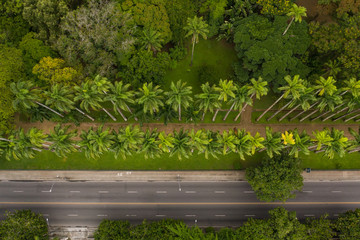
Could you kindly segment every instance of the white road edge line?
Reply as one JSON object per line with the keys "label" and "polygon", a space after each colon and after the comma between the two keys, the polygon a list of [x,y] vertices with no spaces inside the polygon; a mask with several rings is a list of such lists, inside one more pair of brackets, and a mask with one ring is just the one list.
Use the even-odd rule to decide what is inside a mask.
{"label": "white road edge line", "polygon": [[156,191],[156,193],[162,194],[166,194],[168,192],[166,191]]}
{"label": "white road edge line", "polygon": [[20,193],[25,191],[17,190],[12,191],[15,193]]}
{"label": "white road edge line", "polygon": [[185,191],[185,193],[191,193],[189,194],[196,193],[196,191],[195,191]]}
{"label": "white road edge line", "polygon": [[135,217],[138,216],[133,214],[131,215],[127,214],[126,217]]}
{"label": "white road edge line", "polygon": [[109,193],[109,191],[98,191],[98,193]]}

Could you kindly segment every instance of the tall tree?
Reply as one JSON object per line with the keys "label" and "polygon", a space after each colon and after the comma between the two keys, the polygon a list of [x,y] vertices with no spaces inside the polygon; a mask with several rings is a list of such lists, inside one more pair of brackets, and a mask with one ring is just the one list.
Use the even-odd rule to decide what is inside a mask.
{"label": "tall tree", "polygon": [[151,130],[147,129],[144,135],[144,140],[140,150],[138,151],[143,152],[144,152],[145,159],[159,157],[162,151],[159,146],[159,142],[160,143],[158,138],[159,134],[156,129]]}
{"label": "tall tree", "polygon": [[136,93],[138,98],[136,100],[137,103],[142,106],[143,110],[145,114],[148,112],[152,115],[160,110],[160,107],[164,106],[162,92],[163,94],[163,90],[160,89],[160,86],[157,86],[153,87],[153,83],[144,83],[142,88],[139,88],[139,92]]}
{"label": "tall tree", "polygon": [[335,229],[337,230],[339,239],[342,240],[352,240],[359,239],[360,237],[360,209],[355,209],[357,210],[350,210],[344,213],[339,216],[335,223]]}
{"label": "tall tree", "polygon": [[77,136],[77,129],[69,131],[69,129],[70,125],[68,125],[63,127],[59,124],[57,124],[54,128],[54,130],[50,132],[50,133],[47,138],[47,141],[51,142],[51,145],[49,146],[49,150],[55,152],[56,155],[60,157],[65,157],[69,154],[73,152],[76,152],[77,150],[75,142],[73,138]]}
{"label": "tall tree", "polygon": [[236,152],[236,144],[238,144],[239,140],[235,135],[233,131],[231,130],[227,131],[223,131],[223,133],[222,134],[218,133],[217,137],[217,141],[221,146],[223,150],[222,152],[224,156],[225,155],[231,152]]}
{"label": "tall tree", "polygon": [[190,138],[189,143],[191,147],[191,152],[193,152],[195,148],[196,150],[197,148],[199,154],[200,153],[204,152],[206,145],[210,143],[210,140],[209,140],[205,130],[201,129],[197,131],[196,131],[193,129],[192,128],[188,134],[189,138]]}
{"label": "tall tree", "polygon": [[183,157],[188,158],[190,154],[191,151],[190,146],[190,138],[188,135],[188,131],[184,131],[182,128],[180,131],[174,131],[173,134],[174,139],[173,143],[174,147],[172,148],[170,152],[170,156],[172,156],[175,154],[177,154],[179,160],[183,159],[181,158]]}
{"label": "tall tree", "polygon": [[76,86],[74,87],[75,93],[76,91],[74,100],[75,102],[80,101],[80,107],[86,111],[87,112],[89,112],[89,107],[90,107],[94,110],[95,110],[102,107],[100,104],[103,100],[95,87],[90,81],[85,81],[87,82],[83,82],[80,86]]}
{"label": "tall tree", "polygon": [[295,158],[298,158],[298,155],[300,151],[304,154],[307,155],[310,153],[309,148],[311,144],[310,140],[310,136],[305,132],[305,130],[301,133],[299,134],[297,129],[293,130],[295,131],[292,131],[294,138],[294,144],[290,145],[289,144],[290,148],[289,154],[290,156],[294,155]]}
{"label": "tall tree", "polygon": [[225,121],[228,116],[232,110],[237,110],[240,112],[242,111],[243,105],[244,104],[251,104],[251,100],[247,86],[243,86],[241,87],[237,85],[235,85],[236,89],[234,92],[234,94],[235,96],[229,100],[229,102],[231,105],[230,109],[228,111],[224,117],[223,120]]}
{"label": "tall tree", "polygon": [[245,155],[251,156],[252,154],[252,148],[253,144],[251,140],[252,138],[252,136],[243,129],[241,130],[235,130],[234,133],[238,140],[236,143],[236,151],[239,155],[241,160],[245,160]]}
{"label": "tall tree", "polygon": [[10,88],[15,97],[13,104],[14,109],[18,109],[21,108],[25,109],[29,109],[32,107],[36,107],[36,105],[42,106],[43,107],[62,117],[64,117],[63,115],[51,108],[39,102],[40,97],[41,98],[40,94],[41,90],[33,86],[35,85],[29,81],[19,81],[16,83],[14,82],[10,84]]}
{"label": "tall tree", "polygon": [[219,157],[216,155],[220,154],[221,144],[217,141],[217,134],[219,133],[212,131],[208,130],[207,129],[206,134],[209,141],[209,144],[206,144],[205,147],[204,154],[206,159],[208,159],[209,155],[217,159]]}
{"label": "tall tree", "polygon": [[289,13],[288,11],[287,16],[291,17],[291,20],[287,27],[283,33],[284,36],[295,19],[295,22],[300,22],[302,21],[302,17],[306,17],[307,16],[306,12],[306,8],[301,6],[300,7],[293,3],[291,7]]}
{"label": "tall tree", "polygon": [[[228,98],[234,98],[235,96],[234,91],[236,90],[236,86],[234,85],[232,80],[224,80],[220,79],[219,86],[220,87],[215,87],[215,90],[219,92],[219,95],[218,100],[225,102],[227,102]],[[217,109],[213,117],[212,121],[215,121],[217,114],[220,109]]]}
{"label": "tall tree", "polygon": [[[251,103],[253,98],[255,95],[257,100],[258,98],[258,100],[263,96],[267,95],[268,89],[266,86],[267,86],[267,82],[265,81],[260,77],[259,77],[257,81],[255,78],[250,79],[251,83],[251,85],[246,86],[248,87],[251,101]],[[237,116],[236,115],[235,122],[239,118],[242,112],[246,110],[247,105],[251,105],[251,104],[246,102],[244,106]]]}
{"label": "tall tree", "polygon": [[349,141],[350,147],[349,151],[347,152],[352,153],[360,151],[360,127],[358,131],[359,132],[357,132],[351,128],[348,128],[349,133],[353,136],[354,139]]}
{"label": "tall tree", "polygon": [[170,105],[172,106],[174,110],[178,110],[178,113],[179,121],[181,121],[181,110],[182,106],[185,110],[189,106],[193,99],[190,95],[193,92],[191,91],[192,87],[190,86],[186,86],[186,82],[182,82],[180,79],[175,85],[173,81],[171,84],[169,92],[164,92],[167,97],[166,104]]}
{"label": "tall tree", "polygon": [[219,95],[214,85],[210,87],[209,83],[207,81],[206,83],[201,85],[202,93],[195,95],[195,98],[199,99],[196,102],[199,107],[199,110],[203,111],[202,118],[201,116],[201,121],[203,121],[206,113],[209,111],[213,114],[214,109],[217,109],[221,107],[221,104],[219,100]]}
{"label": "tall tree", "polygon": [[291,76],[288,75],[284,78],[287,83],[287,85],[279,88],[280,91],[283,91],[283,94],[267,109],[255,120],[258,121],[271,109],[282,99],[287,97],[290,93],[292,95],[294,99],[299,99],[301,94],[304,92],[305,88],[304,84],[303,86],[303,81],[300,77],[299,75],[295,75],[292,79]]}
{"label": "tall tree", "polygon": [[74,103],[73,101],[74,97],[73,93],[68,86],[67,86],[60,84],[54,84],[56,85],[52,85],[50,90],[49,91],[45,91],[44,93],[47,99],[46,100],[45,104],[55,108],[61,112],[65,112],[66,113],[71,111],[74,107]]}
{"label": "tall tree", "polygon": [[[107,93],[112,85],[112,84],[106,77],[102,77],[99,75],[97,75],[94,79],[94,81],[90,83],[94,86],[94,87],[100,96],[102,97],[103,101],[104,101],[108,100],[106,99]],[[100,108],[114,121],[118,120],[107,110],[103,107]],[[111,99],[110,102],[114,105],[115,105],[114,103]],[[104,94],[105,96],[105,97],[103,96]],[[116,108],[115,106],[113,107]]]}
{"label": "tall tree", "polygon": [[126,159],[127,155],[131,155],[131,154],[140,150],[144,139],[144,134],[141,130],[138,125],[132,126],[133,125],[129,125],[125,127],[127,128],[119,128],[117,133],[114,129],[113,132],[114,138],[113,143],[111,147],[111,151],[115,152],[115,158],[118,158],[119,155],[121,155],[123,159]]}
{"label": "tall tree", "polygon": [[88,131],[82,131],[80,135],[81,139],[79,143],[80,147],[84,151],[87,158],[91,158],[95,159],[100,157],[103,153],[108,152],[114,141],[115,136],[112,134],[109,128],[103,130],[103,125],[101,125],[94,131],[92,126]]}
{"label": "tall tree", "polygon": [[187,26],[184,27],[184,30],[188,31],[185,37],[192,35],[192,51],[190,67],[193,63],[193,58],[195,45],[199,40],[199,36],[201,36],[205,39],[207,39],[207,33],[209,33],[208,26],[208,24],[204,21],[203,21],[202,17],[198,18],[199,17],[195,16],[192,18],[188,18],[187,21]]}
{"label": "tall tree", "polygon": [[281,153],[281,151],[284,147],[284,146],[281,142],[282,138],[281,137],[281,133],[279,132],[273,132],[271,127],[266,127],[266,137],[264,141],[262,143],[269,157],[272,158],[274,155],[275,154],[277,155]]}

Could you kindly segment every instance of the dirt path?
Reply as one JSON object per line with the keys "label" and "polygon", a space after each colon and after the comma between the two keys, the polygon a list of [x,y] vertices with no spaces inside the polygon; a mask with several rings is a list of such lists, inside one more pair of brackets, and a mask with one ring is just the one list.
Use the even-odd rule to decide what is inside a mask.
{"label": "dirt path", "polygon": [[[179,130],[182,128],[186,130],[195,129],[195,130],[202,129],[208,129],[214,131],[222,131],[236,128],[239,129],[245,129],[253,134],[259,132],[263,136],[265,136],[265,126],[271,126],[275,132],[283,132],[287,130],[291,130],[296,128],[300,131],[306,130],[309,135],[316,130],[321,130],[326,127],[331,128],[333,127],[338,129],[344,131],[346,137],[352,138],[348,131],[348,128],[358,129],[360,124],[330,124],[308,123],[280,124],[256,124],[251,122],[251,114],[253,110],[251,106],[248,106],[242,115],[240,123],[200,123],[196,125],[195,124],[181,123],[169,123],[167,126],[162,123],[144,123],[141,129],[152,129],[156,128],[160,131],[164,131],[169,134],[175,130]],[[39,122],[30,123],[26,122],[22,122],[17,120],[16,125],[27,130],[32,127],[43,129],[45,133],[49,133],[57,123],[53,122],[45,121],[43,123]],[[82,130],[87,130],[91,127],[96,127],[102,124],[100,123],[81,123],[79,127],[77,127],[71,123],[65,125],[71,125],[71,129],[78,129],[79,133]],[[112,129],[127,126],[129,123],[107,123],[103,125]]]}

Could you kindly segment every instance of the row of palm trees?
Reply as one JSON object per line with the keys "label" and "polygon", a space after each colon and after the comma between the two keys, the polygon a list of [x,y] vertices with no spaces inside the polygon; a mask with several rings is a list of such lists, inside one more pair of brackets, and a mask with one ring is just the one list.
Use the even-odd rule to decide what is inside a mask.
{"label": "row of palm trees", "polygon": [[190,107],[195,106],[198,111],[202,111],[201,121],[207,112],[215,113],[212,121],[214,121],[223,103],[227,103],[231,106],[222,120],[226,120],[230,112],[235,110],[239,112],[235,120],[236,122],[247,105],[252,105],[252,100],[255,95],[258,100],[262,96],[267,94],[267,83],[260,78],[257,80],[251,79],[251,85],[240,86],[234,83],[230,80],[220,80],[219,86],[214,85],[210,86],[208,82],[201,86],[202,93],[195,95],[195,104],[192,95],[192,87],[188,85],[180,80],[176,83],[172,82],[169,91],[164,92],[159,86],[155,86],[151,83],[146,83],[136,91],[132,90],[130,84],[125,84],[121,81],[113,84],[108,79],[98,75],[92,80],[85,81],[80,85],[72,87],[66,85],[56,84],[51,86],[50,89],[42,89],[36,86],[31,81],[20,81],[16,83],[12,83],[10,87],[15,97],[13,103],[13,107],[17,110],[26,110],[40,106],[45,108],[61,117],[74,110],[94,121],[95,119],[89,115],[90,109],[103,111],[115,121],[118,119],[100,104],[104,102],[111,102],[115,114],[119,114],[126,122],[128,119],[123,112],[127,111],[136,119],[140,116],[139,111],[143,114],[152,116],[164,112],[174,111],[177,112],[178,120],[182,121],[182,110]]}
{"label": "row of palm trees", "polygon": [[31,128],[27,133],[22,129],[16,130],[5,136],[0,137],[0,153],[5,155],[7,160],[27,158],[33,158],[36,152],[47,150],[53,151],[58,157],[64,157],[73,152],[84,152],[86,157],[96,159],[106,152],[114,152],[116,159],[120,156],[125,159],[129,155],[136,153],[144,153],[145,158],[155,158],[164,153],[169,153],[171,157],[176,154],[181,161],[183,157],[187,158],[194,153],[204,154],[206,159],[210,155],[216,158],[220,154],[225,155],[231,153],[237,153],[241,159],[245,160],[245,155],[251,156],[257,151],[266,151],[271,158],[276,154],[280,154],[282,150],[287,150],[289,154],[298,157],[299,152],[308,154],[312,151],[322,153],[331,159],[336,155],[342,157],[346,154],[360,151],[360,132],[349,129],[350,133],[354,136],[354,141],[344,137],[344,132],[334,128],[330,130],[326,128],[321,131],[314,131],[312,137],[304,131],[299,133],[297,129],[282,133],[273,131],[267,126],[265,139],[257,132],[254,136],[244,130],[228,130],[221,133],[208,130],[185,130],[175,131],[171,134],[150,130],[142,131],[138,125],[120,128],[116,131],[102,126],[81,131],[79,140],[74,140],[78,137],[77,130],[70,130],[68,125],[63,127],[58,123],[48,135],[36,128]]}
{"label": "row of palm trees", "polygon": [[345,122],[355,119],[356,123],[360,121],[360,81],[354,78],[344,81],[344,86],[340,88],[337,88],[335,79],[332,77],[325,78],[321,77],[315,82],[315,86],[310,84],[297,75],[292,78],[288,76],[285,77],[287,84],[279,89],[283,94],[267,109],[255,120],[258,121],[266,114],[277,104],[285,98],[288,102],[266,119],[269,121],[277,115],[282,112],[285,114],[277,120],[280,122],[291,114],[296,110],[300,110],[288,120],[292,121],[297,118],[301,122],[308,119],[312,116],[311,121],[317,120],[321,118],[323,122],[329,119],[333,121],[337,121],[345,118]]}

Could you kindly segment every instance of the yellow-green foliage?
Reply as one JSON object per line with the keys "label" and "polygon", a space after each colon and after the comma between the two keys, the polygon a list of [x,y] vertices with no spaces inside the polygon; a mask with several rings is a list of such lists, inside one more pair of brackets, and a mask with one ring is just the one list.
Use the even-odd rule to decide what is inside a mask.
{"label": "yellow-green foliage", "polygon": [[261,14],[268,15],[282,15],[286,14],[289,10],[291,6],[291,1],[289,0],[258,0],[257,3],[258,4],[262,7],[261,12]]}
{"label": "yellow-green foliage", "polygon": [[164,44],[170,41],[172,37],[172,33],[170,29],[169,17],[166,11],[164,2],[160,0],[150,0],[146,1],[132,0],[125,0],[122,4],[122,10],[130,12],[136,24],[137,25],[146,28],[150,28],[159,32],[164,40]]}
{"label": "yellow-green foliage", "polygon": [[70,67],[65,67],[65,61],[61,59],[57,58],[47,57],[45,57],[41,59],[39,63],[35,65],[32,72],[41,80],[48,82],[50,82],[50,84],[60,83],[69,84],[74,83],[79,75],[78,71]]}

